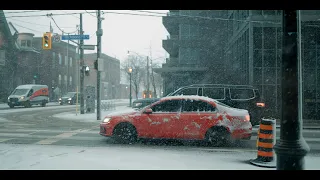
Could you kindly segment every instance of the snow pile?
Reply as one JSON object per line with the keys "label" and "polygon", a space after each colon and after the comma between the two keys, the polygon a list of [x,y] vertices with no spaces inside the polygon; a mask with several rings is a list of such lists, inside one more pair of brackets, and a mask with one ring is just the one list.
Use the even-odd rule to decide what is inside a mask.
{"label": "snow pile", "polygon": [[[92,113],[80,114],[79,110],[77,115],[75,111],[74,112],[70,112],[55,114],[53,117],[65,120],[71,120],[83,122],[99,122],[96,117],[96,109],[94,113]],[[109,115],[113,115],[125,113],[134,111],[131,107],[123,106],[117,106],[115,110],[101,111],[101,121],[105,116]]]}

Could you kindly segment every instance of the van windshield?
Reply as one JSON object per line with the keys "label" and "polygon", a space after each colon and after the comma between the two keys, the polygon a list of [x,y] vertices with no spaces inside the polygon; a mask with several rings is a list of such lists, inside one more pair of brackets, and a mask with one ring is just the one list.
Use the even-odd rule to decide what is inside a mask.
{"label": "van windshield", "polygon": [[26,93],[30,90],[28,89],[15,89],[12,93],[11,95],[23,95],[28,94]]}

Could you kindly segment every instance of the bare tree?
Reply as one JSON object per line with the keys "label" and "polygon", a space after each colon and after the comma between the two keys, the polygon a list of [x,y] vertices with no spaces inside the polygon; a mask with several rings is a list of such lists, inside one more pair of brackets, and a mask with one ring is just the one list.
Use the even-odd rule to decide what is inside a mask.
{"label": "bare tree", "polygon": [[[154,97],[157,97],[157,86],[160,86],[162,82],[162,79],[160,75],[156,73],[155,74],[153,69],[156,68],[162,67],[161,66],[160,64],[152,63],[152,60],[151,62],[151,80],[154,92]],[[161,96],[161,91],[160,94]]]}
{"label": "bare tree", "polygon": [[121,69],[125,71],[128,79],[130,78],[129,68],[132,68],[131,77],[131,82],[133,86],[133,89],[135,92],[136,99],[138,99],[138,95],[140,88],[142,80],[143,81],[145,74],[146,71],[145,66],[145,62],[146,62],[144,58],[137,56],[131,55],[120,65],[122,66]]}

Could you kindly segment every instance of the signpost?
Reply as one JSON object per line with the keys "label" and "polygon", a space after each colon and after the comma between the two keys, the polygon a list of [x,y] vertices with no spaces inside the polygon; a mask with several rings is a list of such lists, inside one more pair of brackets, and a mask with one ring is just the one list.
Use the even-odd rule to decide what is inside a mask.
{"label": "signpost", "polygon": [[61,41],[61,35],[57,34],[56,34],[52,36],[53,41],[58,43],[59,42]]}
{"label": "signpost", "polygon": [[82,45],[81,48],[85,50],[95,50],[95,45]]}
{"label": "signpost", "polygon": [[62,40],[89,40],[90,36],[88,35],[62,35]]}

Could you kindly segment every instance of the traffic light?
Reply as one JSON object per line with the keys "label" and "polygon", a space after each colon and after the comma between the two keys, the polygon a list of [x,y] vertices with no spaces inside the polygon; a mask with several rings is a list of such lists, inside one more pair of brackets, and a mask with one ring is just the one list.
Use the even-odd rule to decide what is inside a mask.
{"label": "traffic light", "polygon": [[44,33],[43,38],[43,43],[42,43],[44,51],[45,50],[50,50],[51,48],[52,43],[51,39],[52,41],[51,37],[51,33]]}
{"label": "traffic light", "polygon": [[39,77],[39,75],[38,74],[34,74],[33,78],[36,79],[40,78]]}

